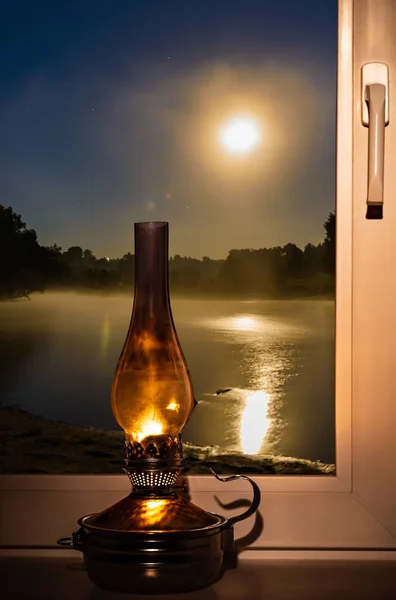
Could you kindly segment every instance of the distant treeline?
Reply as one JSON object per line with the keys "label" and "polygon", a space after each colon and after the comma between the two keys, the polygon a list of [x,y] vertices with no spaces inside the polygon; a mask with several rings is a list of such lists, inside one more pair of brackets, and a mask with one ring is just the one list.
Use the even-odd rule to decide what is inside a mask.
{"label": "distant treeline", "polygon": [[[335,213],[331,212],[324,224],[324,241],[317,245],[307,244],[303,251],[292,243],[271,248],[230,250],[225,260],[213,260],[205,255],[201,260],[176,255],[169,260],[171,291],[182,294],[200,294],[267,297],[273,298],[330,295],[334,292],[335,280]],[[64,251],[56,244],[46,247],[40,245],[35,231],[27,228],[21,217],[11,209],[0,205],[0,298],[13,298],[26,296],[35,291],[50,289],[122,290],[132,287],[134,278],[134,257],[130,252],[118,259],[96,258],[91,250],[73,246]]]}

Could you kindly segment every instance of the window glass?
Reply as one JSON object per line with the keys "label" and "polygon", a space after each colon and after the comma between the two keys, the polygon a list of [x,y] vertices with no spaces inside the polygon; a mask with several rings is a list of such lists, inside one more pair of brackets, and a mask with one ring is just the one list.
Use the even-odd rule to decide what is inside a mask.
{"label": "window glass", "polygon": [[170,221],[170,288],[175,325],[191,372],[197,404],[183,432],[187,462],[191,473],[207,473],[209,464],[228,472],[331,475],[335,473],[334,324],[335,276],[335,141],[337,2],[238,0],[202,0],[198,2],[143,0],[113,4],[88,1],[79,6],[63,1],[29,6],[9,6],[1,27],[4,50],[0,59],[1,193],[0,220],[0,470],[9,473],[121,473],[123,436],[113,418],[109,399],[112,377],[128,329],[133,299],[133,222],[151,220]]}

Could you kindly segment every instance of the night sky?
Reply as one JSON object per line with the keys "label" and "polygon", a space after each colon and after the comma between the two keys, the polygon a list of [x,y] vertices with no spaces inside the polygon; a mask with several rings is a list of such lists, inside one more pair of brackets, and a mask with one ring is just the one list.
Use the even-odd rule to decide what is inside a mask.
{"label": "night sky", "polygon": [[[300,246],[323,240],[323,223],[335,203],[335,119],[337,20],[337,0],[84,0],[14,1],[3,1],[0,29],[0,204],[13,207],[37,233],[41,244],[77,245],[92,249],[96,256],[120,257],[133,249],[133,222],[144,220],[168,220],[171,225],[170,251],[184,256],[225,258],[231,248],[261,248],[293,242]],[[219,131],[228,118],[249,114],[259,125],[262,141],[251,153],[242,156],[229,153],[219,142]]]}

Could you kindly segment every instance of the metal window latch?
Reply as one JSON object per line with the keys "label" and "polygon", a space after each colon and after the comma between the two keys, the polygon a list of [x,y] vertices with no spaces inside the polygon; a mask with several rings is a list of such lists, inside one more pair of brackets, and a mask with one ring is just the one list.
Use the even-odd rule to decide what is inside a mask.
{"label": "metal window latch", "polygon": [[366,219],[383,219],[384,173],[385,128],[389,123],[389,69],[387,64],[374,62],[363,65],[361,72],[361,85],[362,89],[361,108],[362,112],[361,117],[363,125],[368,127],[368,171]]}

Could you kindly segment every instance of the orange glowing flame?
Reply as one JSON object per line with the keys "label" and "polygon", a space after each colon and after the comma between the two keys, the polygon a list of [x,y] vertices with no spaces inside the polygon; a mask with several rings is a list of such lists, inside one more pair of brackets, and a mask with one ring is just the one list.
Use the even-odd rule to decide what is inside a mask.
{"label": "orange glowing flame", "polygon": [[167,410],[178,411],[180,407],[174,400],[170,400],[172,401],[166,406]]}
{"label": "orange glowing flame", "polygon": [[163,434],[163,425],[160,423],[152,419],[141,420],[143,421],[139,425],[139,430],[132,433],[132,438],[139,442],[140,442],[148,436],[153,435],[158,435]]}

